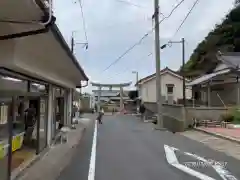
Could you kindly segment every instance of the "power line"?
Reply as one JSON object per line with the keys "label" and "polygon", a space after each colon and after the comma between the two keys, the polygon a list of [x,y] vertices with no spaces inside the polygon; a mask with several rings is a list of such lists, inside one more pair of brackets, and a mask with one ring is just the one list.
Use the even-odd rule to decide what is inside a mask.
{"label": "power line", "polygon": [[148,22],[153,19],[150,18],[152,17],[143,17],[145,18],[135,20],[127,21],[113,24],[107,25],[101,28],[91,28],[95,30],[93,30],[87,31],[90,32],[94,32],[96,31],[101,32],[99,31],[107,32],[107,31],[115,28],[119,28],[119,26],[130,24],[136,23],[140,23],[140,22],[142,23],[144,21]]}
{"label": "power line", "polygon": [[81,11],[82,18],[83,22],[83,26],[85,37],[86,42],[88,45],[88,40],[86,26],[85,19],[83,11],[82,0],[78,0],[79,2],[80,7]]}
{"label": "power line", "polygon": [[199,1],[200,0],[196,0],[191,8],[183,20],[180,25],[177,29],[173,36],[173,37],[179,32],[183,25],[186,21],[189,16],[192,12],[193,10],[196,6]]}
{"label": "power line", "polygon": [[[121,74],[126,72],[130,70],[132,68],[129,68],[125,69],[125,70],[120,72],[120,73],[115,74],[117,75],[121,75],[119,74],[122,73]],[[145,56],[139,59],[137,60],[140,61],[143,59],[144,59],[152,55],[153,53],[152,52],[148,54],[147,57],[145,57]]]}
{"label": "power line", "polygon": [[150,34],[145,34],[138,42],[134,44],[129,48],[121,55],[114,61],[106,68],[102,71],[104,72],[109,69],[109,68],[115,64],[120,60],[127,54],[132,50],[138,45],[142,43],[142,41]]}
{"label": "power line", "polygon": [[133,6],[140,8],[146,8],[142,6],[131,2],[130,1],[120,0],[115,0],[119,2],[120,2]]}
{"label": "power line", "polygon": [[[159,22],[159,24],[163,21],[168,18],[170,18],[170,17],[174,12],[185,0],[181,0],[171,11],[168,16],[164,16],[164,14],[161,13],[161,15],[163,15],[163,19]],[[154,26],[153,31],[155,28]],[[154,13],[153,17],[155,15]]]}
{"label": "power line", "polygon": [[[155,27],[155,25],[153,28],[144,35],[142,36],[140,40],[139,40],[129,48],[121,55],[115,60],[106,68],[101,72],[103,72],[107,71],[107,70],[119,61],[126,55],[134,49],[137,45],[141,44],[144,39],[154,31]],[[164,16],[164,18],[157,24],[160,24],[166,19],[170,17],[173,13],[185,0],[181,0],[172,10],[168,16]],[[154,13],[153,18],[155,14],[156,13]]]}

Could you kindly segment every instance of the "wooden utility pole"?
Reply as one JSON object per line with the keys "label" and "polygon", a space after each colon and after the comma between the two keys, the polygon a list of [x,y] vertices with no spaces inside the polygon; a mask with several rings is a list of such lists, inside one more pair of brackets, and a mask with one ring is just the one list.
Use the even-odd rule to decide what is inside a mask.
{"label": "wooden utility pole", "polygon": [[183,84],[183,105],[186,106],[186,83],[185,70],[184,65],[185,67],[185,40],[186,39],[182,38],[182,70]]}
{"label": "wooden utility pole", "polygon": [[157,110],[157,125],[156,129],[161,129],[163,128],[162,115],[162,100],[161,85],[160,68],[161,68],[160,59],[160,45],[159,28],[159,0],[154,0],[154,19],[155,25],[154,23],[155,29],[155,52],[156,70],[156,92]]}

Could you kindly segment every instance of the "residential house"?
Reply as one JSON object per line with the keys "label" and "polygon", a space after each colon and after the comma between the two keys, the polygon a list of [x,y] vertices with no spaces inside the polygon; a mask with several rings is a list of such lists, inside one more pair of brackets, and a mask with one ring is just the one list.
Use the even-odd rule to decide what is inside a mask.
{"label": "residential house", "polygon": [[[177,72],[172,70],[167,67],[165,69],[161,70],[160,74],[161,78],[161,89],[162,97],[165,103],[170,103],[170,104],[179,102],[178,101],[178,100],[183,99],[183,77]],[[139,87],[139,93],[140,97],[143,102],[155,102],[157,101],[156,96],[156,73],[150,75],[139,80],[136,85]],[[192,95],[191,89],[186,89],[186,99],[191,99]],[[188,82],[187,78],[185,82]]]}
{"label": "residential house", "polygon": [[93,100],[93,96],[91,94],[85,93],[81,95],[81,109],[88,110],[94,108]]}
{"label": "residential house", "polygon": [[211,73],[202,75],[194,80],[187,84],[188,87],[192,87],[193,93],[193,97],[196,101],[196,105],[209,106],[223,106],[223,107],[239,105],[240,103],[240,85],[239,81],[240,73],[240,53],[238,52],[225,53],[223,54],[219,52],[215,57],[219,63]]}

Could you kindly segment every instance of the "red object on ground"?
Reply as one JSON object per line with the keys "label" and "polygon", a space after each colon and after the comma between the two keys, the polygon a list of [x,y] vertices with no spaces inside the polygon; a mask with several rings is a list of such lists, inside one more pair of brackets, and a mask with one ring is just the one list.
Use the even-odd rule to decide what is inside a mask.
{"label": "red object on ground", "polygon": [[122,114],[127,114],[127,111],[124,109],[123,109],[119,112]]}
{"label": "red object on ground", "polygon": [[240,140],[240,128],[233,129],[223,128],[213,128],[215,127],[211,128],[202,127],[199,129],[202,129],[209,132],[220,134],[224,136],[232,137]]}

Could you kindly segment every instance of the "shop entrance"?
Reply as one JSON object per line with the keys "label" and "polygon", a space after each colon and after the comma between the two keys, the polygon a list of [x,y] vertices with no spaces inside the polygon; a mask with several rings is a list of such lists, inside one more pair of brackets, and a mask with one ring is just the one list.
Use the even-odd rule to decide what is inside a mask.
{"label": "shop entrance", "polygon": [[58,88],[54,88],[54,106],[53,117],[52,134],[52,138],[54,139],[59,132],[62,127],[64,126],[65,121],[65,105],[66,107],[65,91],[62,89]]}
{"label": "shop entrance", "polygon": [[[11,172],[20,167],[22,163],[30,159],[35,155],[42,151],[46,147],[47,143],[47,96],[45,96],[40,93],[20,93],[20,95],[15,92],[14,95],[7,93],[7,97],[0,97],[1,101],[0,108],[0,123],[1,121],[0,130],[0,179],[6,180],[10,178]],[[5,94],[1,92],[1,96]]]}

